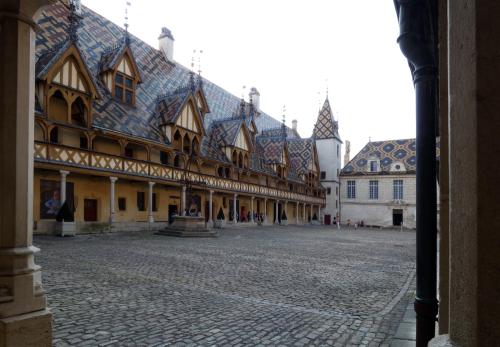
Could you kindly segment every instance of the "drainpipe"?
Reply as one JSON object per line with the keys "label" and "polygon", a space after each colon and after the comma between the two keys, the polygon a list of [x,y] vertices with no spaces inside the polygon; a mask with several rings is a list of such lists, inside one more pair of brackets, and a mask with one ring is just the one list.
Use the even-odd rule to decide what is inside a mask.
{"label": "drainpipe", "polygon": [[435,335],[435,324],[438,311],[438,302],[436,297],[437,285],[437,245],[436,158],[436,140],[438,92],[437,47],[437,7],[436,0],[394,0],[400,27],[400,35],[397,40],[402,52],[407,59],[412,73],[416,98],[416,146],[417,224],[417,262],[416,267],[417,285],[414,305],[417,316],[417,347],[425,347]]}

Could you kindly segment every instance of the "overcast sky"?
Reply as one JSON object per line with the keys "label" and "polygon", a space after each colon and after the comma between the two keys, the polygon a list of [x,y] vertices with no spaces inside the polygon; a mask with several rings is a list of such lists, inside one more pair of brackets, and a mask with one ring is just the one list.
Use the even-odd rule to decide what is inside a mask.
{"label": "overcast sky", "polygon": [[[351,158],[366,144],[370,136],[372,141],[415,137],[415,112],[414,93],[409,68],[396,42],[399,30],[393,1],[357,0],[255,0],[251,1],[229,0],[131,0],[129,11],[130,32],[154,47],[158,47],[157,39],[163,26],[170,29],[175,39],[174,60],[186,66],[190,66],[193,49],[204,50],[201,60],[202,75],[239,97],[246,85],[246,100],[250,87],[255,86],[261,94],[261,109],[280,120],[285,104],[287,124],[291,126],[291,119],[297,119],[299,133],[304,137],[310,136],[318,113],[318,103],[323,103],[328,85],[330,103],[338,120],[342,140],[351,140]],[[82,0],[83,4],[123,27],[126,0]]]}

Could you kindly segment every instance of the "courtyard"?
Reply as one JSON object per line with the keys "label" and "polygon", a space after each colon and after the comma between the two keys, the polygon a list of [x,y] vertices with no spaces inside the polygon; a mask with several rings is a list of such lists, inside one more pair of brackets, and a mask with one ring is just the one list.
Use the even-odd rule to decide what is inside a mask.
{"label": "courtyard", "polygon": [[48,236],[36,236],[33,243],[42,249],[35,260],[43,267],[43,284],[54,319],[53,333],[55,346],[185,346],[239,346],[247,345],[316,346],[389,346],[408,305],[413,299],[415,264],[415,233],[362,229],[346,231],[323,226],[223,229],[218,238],[200,239],[175,238],[144,233],[117,233],[59,238]]}

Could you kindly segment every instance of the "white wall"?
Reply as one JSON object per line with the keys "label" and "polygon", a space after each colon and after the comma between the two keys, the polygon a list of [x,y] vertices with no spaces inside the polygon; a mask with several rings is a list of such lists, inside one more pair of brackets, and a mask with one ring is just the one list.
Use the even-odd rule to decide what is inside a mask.
{"label": "white wall", "polygon": [[[405,227],[411,228],[415,228],[416,216],[416,178],[413,173],[412,175],[369,175],[363,176],[341,177],[341,219],[344,224],[349,219],[353,222],[363,221],[367,225],[386,227],[393,225],[393,209],[399,209],[403,210],[403,222]],[[397,179],[403,180],[403,199],[400,201],[394,201],[393,196],[393,181]],[[377,180],[379,193],[378,199],[369,199],[369,180]],[[356,199],[347,199],[347,183],[350,179],[356,181]]]}
{"label": "white wall", "polygon": [[[339,178],[336,172],[341,170],[341,142],[334,139],[321,139],[316,141],[316,145],[318,153],[318,158],[320,167],[320,171],[325,171],[326,173],[325,179],[320,179],[323,186],[331,189],[331,194],[326,196],[326,206],[323,212],[324,215],[330,214],[333,222],[333,216],[336,216],[339,210],[336,206],[336,201],[339,201],[340,197],[340,188],[339,191],[339,196],[336,195],[336,188],[339,188]],[[337,154],[337,146],[339,146],[338,155]],[[340,206],[340,201],[337,205]]]}

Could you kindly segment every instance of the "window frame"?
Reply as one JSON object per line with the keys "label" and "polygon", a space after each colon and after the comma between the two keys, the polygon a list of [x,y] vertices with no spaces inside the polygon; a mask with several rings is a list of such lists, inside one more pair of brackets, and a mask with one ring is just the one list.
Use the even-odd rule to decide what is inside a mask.
{"label": "window frame", "polygon": [[378,200],[379,198],[379,181],[377,180],[369,180],[369,199],[372,200]]}
{"label": "window frame", "polygon": [[[126,74],[120,71],[116,71],[114,76],[113,83],[114,81],[113,88],[113,95],[114,99],[119,101],[124,104],[132,106],[136,105],[135,104],[135,80],[133,76],[126,75]],[[130,102],[127,102],[126,99],[127,91],[131,92],[132,96]],[[122,93],[121,97],[118,97],[116,92],[118,87],[122,89],[121,93]],[[128,79],[131,83],[130,87],[125,83]],[[117,81],[117,77],[121,77],[122,81],[121,83]]]}
{"label": "window frame", "polygon": [[143,212],[141,211],[146,211],[146,199],[145,192],[141,191],[138,191],[136,196],[136,200],[137,210]]}
{"label": "window frame", "polygon": [[118,197],[118,210],[121,211],[126,211],[126,198],[124,197]]}
{"label": "window frame", "polygon": [[348,180],[347,183],[347,198],[350,199],[356,199],[356,181],[354,180]]}
{"label": "window frame", "polygon": [[404,198],[404,184],[403,179],[397,179],[393,180],[393,199],[396,200],[403,200]]}

